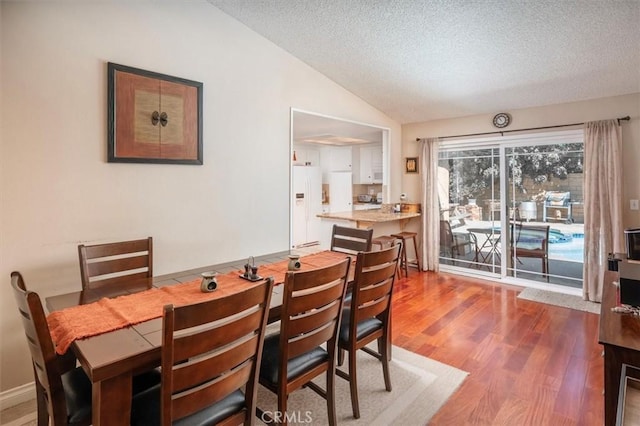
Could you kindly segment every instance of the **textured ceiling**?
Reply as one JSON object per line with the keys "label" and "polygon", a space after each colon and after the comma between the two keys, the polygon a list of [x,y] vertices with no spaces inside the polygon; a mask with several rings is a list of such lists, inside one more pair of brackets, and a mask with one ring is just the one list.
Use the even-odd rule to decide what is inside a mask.
{"label": "textured ceiling", "polygon": [[474,1],[386,0],[206,0],[396,120],[405,123],[464,116],[640,92],[640,0],[617,1],[605,0],[478,0]]}

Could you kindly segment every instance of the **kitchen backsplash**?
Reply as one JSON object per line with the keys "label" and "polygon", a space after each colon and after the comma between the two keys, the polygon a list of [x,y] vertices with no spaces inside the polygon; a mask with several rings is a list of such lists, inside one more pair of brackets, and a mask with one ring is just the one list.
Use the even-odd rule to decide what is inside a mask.
{"label": "kitchen backsplash", "polygon": [[[354,204],[358,203],[358,195],[367,194],[377,196],[378,193],[382,192],[382,184],[352,184],[352,190],[353,200]],[[322,204],[329,204],[331,195],[330,186],[329,184],[323,183],[322,186]]]}
{"label": "kitchen backsplash", "polygon": [[358,195],[365,194],[375,196],[380,192],[382,192],[382,184],[353,184],[353,192],[354,201],[358,201]]}
{"label": "kitchen backsplash", "polygon": [[325,204],[329,204],[330,192],[329,184],[324,184],[323,182],[322,187],[322,203]]}

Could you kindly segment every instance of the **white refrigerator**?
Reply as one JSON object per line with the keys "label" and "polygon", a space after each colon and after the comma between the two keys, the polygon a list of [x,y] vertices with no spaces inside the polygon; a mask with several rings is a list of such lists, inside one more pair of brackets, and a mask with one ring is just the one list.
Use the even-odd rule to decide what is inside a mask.
{"label": "white refrigerator", "polygon": [[352,172],[331,172],[329,175],[329,198],[330,212],[332,213],[349,211],[353,211],[352,178]]}
{"label": "white refrigerator", "polygon": [[293,166],[292,185],[292,247],[296,247],[315,244],[319,242],[321,230],[321,220],[316,216],[322,212],[322,173],[320,167],[310,166]]}

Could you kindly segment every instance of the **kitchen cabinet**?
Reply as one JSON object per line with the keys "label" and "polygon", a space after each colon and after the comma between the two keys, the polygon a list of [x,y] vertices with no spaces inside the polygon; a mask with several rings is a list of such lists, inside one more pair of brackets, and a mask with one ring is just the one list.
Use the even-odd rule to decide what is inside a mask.
{"label": "kitchen cabinet", "polygon": [[344,171],[352,172],[352,147],[332,147],[329,151],[329,171],[334,172],[346,172]]}
{"label": "kitchen cabinet", "polygon": [[367,146],[359,148],[359,168],[358,172],[360,184],[374,184],[383,183],[383,173],[382,146]]}
{"label": "kitchen cabinet", "polygon": [[354,184],[379,184],[383,183],[383,165],[382,146],[378,144],[370,146],[353,147],[352,157],[353,165],[353,178]]}
{"label": "kitchen cabinet", "polygon": [[320,152],[316,149],[306,147],[296,146],[294,144],[295,159],[292,164],[296,165],[319,166],[320,164]]}
{"label": "kitchen cabinet", "polygon": [[353,207],[352,182],[352,172],[331,172],[329,178],[329,204],[331,212],[352,211]]}

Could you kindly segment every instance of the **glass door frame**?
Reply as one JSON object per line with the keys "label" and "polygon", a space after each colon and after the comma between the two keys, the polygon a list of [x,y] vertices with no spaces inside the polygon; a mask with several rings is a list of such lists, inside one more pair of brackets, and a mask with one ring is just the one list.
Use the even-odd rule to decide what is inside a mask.
{"label": "glass door frame", "polygon": [[[506,149],[534,145],[552,145],[556,144],[584,142],[584,131],[580,129],[570,130],[554,131],[538,133],[528,133],[504,135],[498,135],[487,137],[467,139],[453,139],[441,141],[439,149],[454,150],[498,149],[500,175],[499,179],[500,193],[500,228],[507,230],[509,225],[509,206],[507,206],[507,194],[509,181]],[[508,270],[511,253],[504,253],[500,259],[500,273],[478,270],[451,265],[441,264],[440,269],[444,271],[456,273],[461,275],[477,277],[481,276],[493,279],[497,279],[505,283],[527,287],[550,288],[573,294],[581,294],[581,290],[566,287],[560,284],[543,283],[521,278],[510,276]],[[509,232],[501,232],[500,237],[501,247],[509,247]]]}

